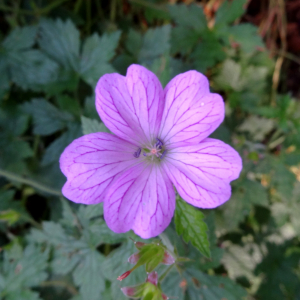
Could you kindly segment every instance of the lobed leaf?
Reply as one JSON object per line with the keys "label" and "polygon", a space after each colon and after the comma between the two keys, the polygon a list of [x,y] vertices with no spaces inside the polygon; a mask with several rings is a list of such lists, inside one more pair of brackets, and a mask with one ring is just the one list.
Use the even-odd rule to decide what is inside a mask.
{"label": "lobed leaf", "polygon": [[[164,25],[164,26],[153,28],[155,29],[150,29],[144,34],[141,50],[140,49],[138,60],[141,62],[147,62],[147,61],[155,58],[166,53],[170,50],[170,40],[171,26],[169,25]],[[158,48],[157,45],[161,45]]]}
{"label": "lobed leaf", "polygon": [[81,116],[82,131],[84,135],[92,133],[103,132],[110,132],[105,125],[97,120],[88,118],[83,116]]}
{"label": "lobed leaf", "polygon": [[61,65],[68,69],[78,70],[79,57],[80,43],[80,34],[78,30],[73,23],[69,19],[65,22],[59,19],[55,20],[46,19],[42,19],[39,25],[39,29],[38,41],[39,45],[44,52],[49,55],[49,57],[56,61]]}
{"label": "lobed leaf", "polygon": [[49,102],[42,98],[34,98],[31,102],[27,102],[23,104],[23,110],[28,114],[32,115],[34,123],[34,131],[33,129],[34,134],[49,135],[55,132],[64,128],[67,122],[71,121],[74,118],[67,112],[62,112]]}
{"label": "lobed leaf", "polygon": [[222,3],[222,4],[218,10],[217,10],[215,22],[215,26],[219,28],[225,25],[229,24],[233,22],[238,18],[242,16],[245,10],[245,6],[247,2],[247,0],[233,0],[231,1],[227,0]]}
{"label": "lobed leaf", "polygon": [[177,230],[178,235],[182,235],[186,243],[190,241],[201,253],[210,258],[210,253],[208,237],[206,232],[207,230],[207,226],[203,219],[205,218],[202,212],[194,207],[193,207],[188,204],[183,200],[181,198],[177,197],[176,205],[175,218],[176,232]]}

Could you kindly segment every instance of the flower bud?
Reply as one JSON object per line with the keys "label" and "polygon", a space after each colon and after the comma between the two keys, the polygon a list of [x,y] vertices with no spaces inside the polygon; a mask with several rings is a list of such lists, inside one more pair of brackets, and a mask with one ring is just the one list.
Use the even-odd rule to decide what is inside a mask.
{"label": "flower bud", "polygon": [[137,252],[133,254],[128,258],[128,262],[132,264],[136,264],[138,261],[140,257],[140,256],[139,252]]}
{"label": "flower bud", "polygon": [[121,281],[130,275],[131,271],[132,270],[130,270],[126,272],[117,278],[117,280]]}
{"label": "flower bud", "polygon": [[158,276],[157,272],[154,271],[154,272],[149,273],[147,277],[146,281],[151,283],[156,286],[157,286],[158,280]]}
{"label": "flower bud", "polygon": [[133,287],[125,287],[121,288],[121,290],[124,294],[126,296],[130,297],[134,297],[135,295],[135,288]]}
{"label": "flower bud", "polygon": [[145,245],[146,245],[146,243],[140,242],[134,242],[136,248],[139,250]]}
{"label": "flower bud", "polygon": [[175,263],[175,260],[173,256],[167,251],[166,252],[165,250],[163,259],[162,264],[167,265],[171,265]]}
{"label": "flower bud", "polygon": [[139,298],[143,296],[144,290],[146,286],[146,284],[144,283],[134,286],[128,287],[125,287],[121,288],[121,290],[125,296],[129,297],[130,298]]}

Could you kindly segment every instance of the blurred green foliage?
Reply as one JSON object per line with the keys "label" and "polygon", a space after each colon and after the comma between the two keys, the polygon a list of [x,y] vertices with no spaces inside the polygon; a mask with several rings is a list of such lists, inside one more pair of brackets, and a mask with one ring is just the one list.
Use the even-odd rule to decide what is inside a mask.
{"label": "blurred green foliage", "polygon": [[140,241],[133,233],[115,234],[108,229],[104,220],[102,205],[90,206],[78,205],[63,199],[60,190],[65,180],[59,169],[58,160],[63,149],[74,139],[84,134],[101,131],[108,131],[95,112],[93,91],[98,78],[109,71],[124,74],[131,63],[142,64],[157,74],[164,86],[173,76],[193,68],[209,76],[211,90],[223,94],[226,106],[226,120],[212,136],[232,145],[242,155],[244,167],[240,178],[232,183],[232,199],[214,211],[198,211],[179,199],[174,221],[160,238],[167,248],[177,256],[176,267],[158,266],[159,275],[169,272],[161,283],[163,293],[181,300],[300,299],[300,239],[300,101],[272,89],[272,76],[275,64],[258,33],[258,29],[250,23],[241,22],[247,0],[224,0],[214,16],[204,13],[202,2],[170,5],[164,1],[152,0],[111,1],[21,0],[14,2],[0,1],[1,37],[0,42],[0,245],[3,250],[0,254],[0,299],[7,300],[70,299],[74,300],[125,299],[119,287],[143,283],[146,278],[145,268],[138,268],[121,283],[115,279],[131,267],[126,260],[136,251],[130,238]]}

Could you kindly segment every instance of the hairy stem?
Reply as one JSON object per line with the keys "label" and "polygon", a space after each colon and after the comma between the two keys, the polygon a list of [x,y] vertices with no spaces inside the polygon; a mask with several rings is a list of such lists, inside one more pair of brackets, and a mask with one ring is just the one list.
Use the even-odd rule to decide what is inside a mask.
{"label": "hairy stem", "polygon": [[163,272],[159,278],[159,282],[163,281],[163,280],[168,274],[171,270],[173,268],[174,264],[171,265]]}
{"label": "hairy stem", "polygon": [[24,184],[28,185],[39,190],[47,193],[53,195],[58,196],[62,196],[62,195],[61,191],[51,188],[47,187],[47,186],[32,179],[29,179],[15,174],[7,171],[3,170],[0,169],[0,176],[2,176],[12,181],[15,181]]}

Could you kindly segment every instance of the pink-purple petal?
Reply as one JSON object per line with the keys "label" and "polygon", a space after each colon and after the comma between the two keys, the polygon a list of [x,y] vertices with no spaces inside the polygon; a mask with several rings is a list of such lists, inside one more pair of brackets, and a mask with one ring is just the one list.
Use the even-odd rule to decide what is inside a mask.
{"label": "pink-purple petal", "polygon": [[140,254],[141,253],[137,252],[133,254],[128,258],[128,262],[131,264],[136,264],[140,258]]}
{"label": "pink-purple petal", "polygon": [[224,106],[223,99],[217,94],[210,93],[208,80],[205,76],[198,72],[194,71],[189,71],[173,78],[168,84],[165,89],[165,106],[162,118],[160,133],[160,137],[169,148],[172,148],[196,144],[208,136],[220,125],[224,118]]}
{"label": "pink-purple petal", "polygon": [[164,252],[164,257],[162,263],[162,264],[167,265],[171,265],[175,263],[175,258],[167,251]]}
{"label": "pink-purple petal", "polygon": [[156,286],[157,286],[158,282],[158,273],[156,271],[152,271],[154,272],[149,273],[147,277],[147,280],[146,281],[151,283]]}
{"label": "pink-purple petal", "polygon": [[163,89],[157,77],[152,72],[141,66],[137,65],[132,65],[128,68],[126,77],[120,75],[115,73],[102,76],[98,82],[96,89],[96,108],[102,120],[109,129],[118,136],[137,145],[144,144],[151,142],[157,137],[164,105],[163,96]]}
{"label": "pink-purple petal", "polygon": [[104,205],[104,217],[110,229],[118,233],[126,232],[131,229],[138,235],[144,238],[150,238],[158,235],[163,232],[170,222],[174,213],[175,205],[175,193],[171,182],[164,172],[156,165],[142,163],[131,168],[122,174],[110,188],[105,198]]}
{"label": "pink-purple petal", "polygon": [[120,176],[124,170],[138,163],[137,159],[132,156],[137,147],[109,133],[101,133],[100,132],[86,135],[75,140],[65,149],[60,158],[60,166],[61,170],[68,179],[62,190],[64,196],[74,202],[88,204],[95,204],[103,201],[105,193],[107,189],[116,177]]}
{"label": "pink-purple petal", "polygon": [[166,158],[167,163],[165,165],[166,172],[176,188],[181,197],[189,203],[197,207],[204,208],[214,208],[226,202],[231,197],[231,191],[230,182],[238,177],[242,168],[242,162],[238,153],[230,146],[218,140],[208,138],[196,145],[176,148],[169,152]]}

